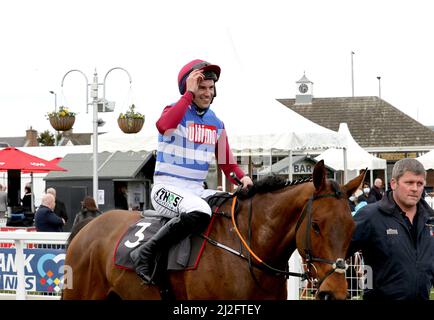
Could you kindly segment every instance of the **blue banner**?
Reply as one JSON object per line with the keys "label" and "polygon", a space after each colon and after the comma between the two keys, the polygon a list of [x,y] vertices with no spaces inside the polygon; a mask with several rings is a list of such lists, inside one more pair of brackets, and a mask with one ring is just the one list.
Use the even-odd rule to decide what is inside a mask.
{"label": "blue banner", "polygon": [[[50,292],[59,292],[63,284],[63,269],[65,257],[65,249],[24,249],[24,254],[25,260],[24,264],[25,282],[25,291]],[[0,290],[16,290],[17,284],[17,275],[16,268],[15,249],[4,248],[0,248]]]}

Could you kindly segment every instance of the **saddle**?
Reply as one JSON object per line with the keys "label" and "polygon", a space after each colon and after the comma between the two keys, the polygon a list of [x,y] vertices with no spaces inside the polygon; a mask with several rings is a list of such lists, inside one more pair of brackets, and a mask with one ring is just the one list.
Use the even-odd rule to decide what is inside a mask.
{"label": "saddle", "polygon": [[[119,240],[115,248],[114,257],[114,263],[117,268],[130,270],[134,270],[134,264],[130,257],[130,252],[151,238],[169,219],[160,215],[154,210],[146,210],[141,214],[142,218],[129,227]],[[154,278],[154,282],[158,284],[161,283],[166,271],[173,270],[193,270],[197,268],[200,260],[201,254],[207,240],[199,234],[193,234],[174,245],[166,252],[160,252],[157,258],[157,268]],[[231,194],[224,192],[219,192],[205,199],[208,203],[214,213],[226,200],[232,198]],[[211,229],[213,220],[212,219],[206,230],[205,235],[206,237]]]}

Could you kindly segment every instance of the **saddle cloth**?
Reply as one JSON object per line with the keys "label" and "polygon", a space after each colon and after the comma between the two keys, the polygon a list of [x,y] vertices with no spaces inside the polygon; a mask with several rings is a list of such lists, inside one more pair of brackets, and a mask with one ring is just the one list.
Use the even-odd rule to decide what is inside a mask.
{"label": "saddle cloth", "polygon": [[[134,266],[130,256],[131,251],[152,237],[168,220],[167,218],[159,217],[144,217],[129,227],[125,233],[119,240],[115,248],[114,259],[115,266],[118,268],[125,269],[134,270]],[[170,248],[168,253],[167,270],[173,270],[196,269],[199,259],[199,253],[205,240],[195,235],[191,235]]]}
{"label": "saddle cloth", "polygon": [[[135,224],[131,225],[121,237],[115,247],[114,258],[114,263],[117,268],[134,270],[134,266],[130,256],[130,252],[137,247],[151,238],[169,219],[158,215],[157,211],[151,210],[146,210],[143,214],[144,218],[138,220]],[[201,254],[206,243],[206,240],[198,235],[191,235],[169,249],[167,257],[167,270],[181,270],[188,269],[192,270],[197,268]],[[205,199],[212,208],[219,208],[230,196],[228,193],[220,192]],[[210,230],[210,226],[208,226],[208,231]],[[213,218],[210,223],[212,225]]]}

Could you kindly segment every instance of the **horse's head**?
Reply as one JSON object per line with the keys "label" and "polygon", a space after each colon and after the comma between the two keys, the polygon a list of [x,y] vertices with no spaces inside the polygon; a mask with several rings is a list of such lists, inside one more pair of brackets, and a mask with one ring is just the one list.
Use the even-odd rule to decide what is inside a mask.
{"label": "horse's head", "polygon": [[366,171],[362,172],[359,176],[342,186],[332,180],[327,180],[324,162],[320,161],[315,166],[313,174],[313,180],[314,192],[310,196],[299,219],[296,230],[296,237],[297,247],[306,264],[308,274],[310,278],[316,284],[318,299],[347,299],[347,284],[345,276],[346,263],[345,265],[346,253],[350,243],[355,224],[352,218],[349,206],[348,199],[362,182]]}

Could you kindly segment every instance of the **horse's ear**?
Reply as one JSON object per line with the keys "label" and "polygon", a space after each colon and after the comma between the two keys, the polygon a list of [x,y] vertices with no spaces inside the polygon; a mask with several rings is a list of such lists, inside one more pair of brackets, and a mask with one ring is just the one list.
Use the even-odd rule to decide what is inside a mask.
{"label": "horse's ear", "polygon": [[367,170],[367,168],[360,171],[362,172],[355,178],[350,181],[344,186],[343,187],[344,192],[346,192],[348,198],[349,197],[350,197],[364,181]]}
{"label": "horse's ear", "polygon": [[325,185],[326,179],[326,171],[324,163],[324,160],[320,160],[315,166],[313,172],[313,181],[316,191],[318,191],[322,188],[321,187]]}

